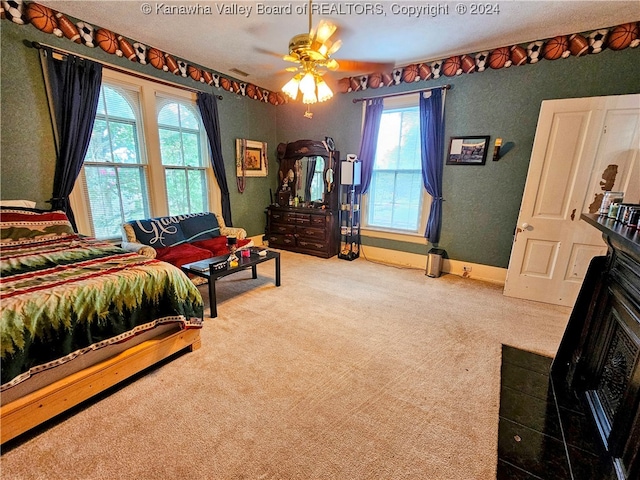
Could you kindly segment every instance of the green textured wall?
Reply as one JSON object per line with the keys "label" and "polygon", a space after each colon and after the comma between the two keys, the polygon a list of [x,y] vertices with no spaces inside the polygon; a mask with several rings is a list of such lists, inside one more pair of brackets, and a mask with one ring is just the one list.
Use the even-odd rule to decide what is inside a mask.
{"label": "green textured wall", "polygon": [[[298,103],[275,107],[216,89],[225,99],[219,103],[223,149],[231,198],[234,225],[245,227],[250,235],[260,235],[264,230],[265,221],[264,210],[269,201],[269,189],[275,190],[277,183],[277,163],[274,150],[277,144],[305,138],[318,140],[332,135],[342,156],[359,151],[362,104],[352,102],[352,98],[400,91],[449,83],[454,86],[446,95],[446,140],[452,135],[490,135],[494,139],[498,136],[514,147],[498,162],[487,161],[485,166],[445,166],[443,183],[444,197],[442,237],[439,246],[447,250],[449,257],[459,260],[501,267],[507,266],[541,102],[546,99],[636,93],[640,92],[640,48],[615,52],[606,50],[597,55],[541,62],[536,64],[440,79],[423,83],[348,94],[338,94],[328,102],[312,106],[313,120],[302,117],[306,107]],[[1,24],[2,69],[1,100],[1,199],[33,198],[45,209],[52,190],[54,147],[37,51],[24,45],[24,41],[39,41],[193,88],[196,84],[192,81],[120,58],[42,33],[31,26],[19,26],[5,20]],[[235,173],[235,139],[239,137],[268,142],[270,167],[268,178],[249,178],[243,195],[237,191]],[[426,253],[430,245],[371,238],[363,238],[363,244],[413,253]]]}
{"label": "green textured wall", "polygon": [[[46,201],[51,197],[55,162],[55,151],[48,107],[42,76],[38,51],[26,45],[30,42],[36,41],[94,58],[100,61],[192,88],[199,86],[189,78],[184,78],[108,54],[97,47],[93,49],[39,31],[30,25],[20,26],[3,19],[0,23],[2,55],[1,61],[2,73],[0,89],[2,114],[1,133],[1,183],[0,198],[5,199],[36,199],[39,208],[50,208]],[[276,135],[276,107],[202,84],[201,89],[224,96],[223,100],[218,102],[221,125],[221,141],[231,199],[233,224],[245,228],[250,236],[264,233],[265,218],[264,209],[269,204],[269,189],[276,185],[277,167],[275,148],[278,142]],[[235,174],[235,138],[243,138],[268,142],[269,176],[265,178],[248,178],[243,195],[238,192]]]}
{"label": "green textured wall", "polygon": [[[338,148],[345,152],[357,152],[361,122],[361,104],[353,105],[352,99],[434,86],[450,83],[453,87],[447,92],[445,109],[446,149],[451,135],[491,135],[491,149],[485,166],[445,166],[443,177],[443,225],[439,247],[444,248],[452,259],[507,268],[511,245],[527,173],[541,101],[549,99],[640,93],[640,47],[616,52],[606,49],[601,54],[548,61],[542,60],[538,64],[492,70],[450,78],[445,77],[427,82],[339,95],[330,101],[336,113],[329,119],[322,118],[324,129],[333,131]],[[426,253],[431,245],[364,237],[362,244],[414,253]],[[497,163],[491,160],[494,139],[499,137],[512,147]],[[305,122],[282,119],[278,116],[280,125],[279,136],[295,134],[297,124]]]}
{"label": "green textured wall", "polygon": [[55,150],[46,96],[42,81],[42,75],[37,50],[27,48],[23,43],[25,27],[20,28],[7,21],[1,21],[1,69],[0,102],[2,113],[0,128],[1,152],[0,170],[1,176],[1,199],[29,199],[37,202],[38,207],[47,209],[48,205],[44,202],[51,197],[55,162]]}

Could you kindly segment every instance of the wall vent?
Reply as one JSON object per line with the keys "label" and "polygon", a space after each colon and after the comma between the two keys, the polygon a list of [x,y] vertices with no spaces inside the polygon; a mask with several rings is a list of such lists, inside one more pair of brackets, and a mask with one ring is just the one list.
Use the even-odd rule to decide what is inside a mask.
{"label": "wall vent", "polygon": [[243,77],[248,77],[249,75],[249,73],[247,73],[236,68],[231,68],[230,71]]}

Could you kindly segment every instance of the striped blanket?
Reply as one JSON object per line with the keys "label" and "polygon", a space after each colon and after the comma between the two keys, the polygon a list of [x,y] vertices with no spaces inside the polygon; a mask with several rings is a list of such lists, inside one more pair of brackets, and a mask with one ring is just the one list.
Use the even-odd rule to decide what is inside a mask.
{"label": "striped blanket", "polygon": [[[2,243],[0,247],[0,303],[1,391],[19,383],[35,373],[68,361],[85,352],[123,341],[139,333],[164,323],[177,322],[185,328],[200,328],[202,321],[203,305],[200,293],[180,270],[168,264],[127,252],[109,243],[84,238],[67,232],[63,233],[46,234],[34,239],[15,241],[3,226]],[[3,212],[2,221],[8,220],[8,213]]]}

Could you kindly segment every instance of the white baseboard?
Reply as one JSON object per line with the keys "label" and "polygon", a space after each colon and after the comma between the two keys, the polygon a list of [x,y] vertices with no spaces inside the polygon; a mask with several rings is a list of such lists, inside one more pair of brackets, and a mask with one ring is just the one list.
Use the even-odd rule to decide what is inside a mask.
{"label": "white baseboard", "polygon": [[[507,269],[504,268],[491,266],[452,259],[444,259],[442,267],[442,272],[456,275],[467,278],[472,278],[497,284],[504,285],[506,277]],[[366,245],[362,247],[361,256],[373,261],[406,267],[426,270],[427,257],[425,255],[386,249]],[[470,267],[471,271],[467,272],[463,271],[464,266]]]}

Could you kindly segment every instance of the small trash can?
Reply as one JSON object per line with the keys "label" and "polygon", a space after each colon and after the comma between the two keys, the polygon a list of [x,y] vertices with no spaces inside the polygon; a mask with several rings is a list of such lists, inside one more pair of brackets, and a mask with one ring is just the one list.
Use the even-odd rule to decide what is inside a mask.
{"label": "small trash can", "polygon": [[433,248],[429,250],[427,258],[426,274],[427,276],[436,278],[440,276],[441,274],[443,258],[445,257],[446,251],[442,249]]}

